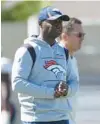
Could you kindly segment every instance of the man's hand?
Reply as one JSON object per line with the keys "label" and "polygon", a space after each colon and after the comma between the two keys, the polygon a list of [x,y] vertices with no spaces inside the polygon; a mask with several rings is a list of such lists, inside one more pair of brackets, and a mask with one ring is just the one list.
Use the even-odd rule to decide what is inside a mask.
{"label": "man's hand", "polygon": [[57,98],[61,96],[66,96],[68,92],[68,84],[66,82],[62,81],[60,83],[56,85],[55,89],[55,93],[54,94],[55,98]]}

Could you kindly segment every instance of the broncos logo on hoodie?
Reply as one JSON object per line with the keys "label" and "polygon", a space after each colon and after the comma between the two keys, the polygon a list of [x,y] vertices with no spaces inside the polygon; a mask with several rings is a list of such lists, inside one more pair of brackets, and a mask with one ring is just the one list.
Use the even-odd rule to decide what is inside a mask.
{"label": "broncos logo on hoodie", "polygon": [[49,71],[50,71],[54,73],[57,79],[61,79],[62,77],[62,80],[66,78],[66,70],[60,65],[55,61],[53,60],[49,60],[51,61],[45,61],[45,63],[44,68],[48,70]]}

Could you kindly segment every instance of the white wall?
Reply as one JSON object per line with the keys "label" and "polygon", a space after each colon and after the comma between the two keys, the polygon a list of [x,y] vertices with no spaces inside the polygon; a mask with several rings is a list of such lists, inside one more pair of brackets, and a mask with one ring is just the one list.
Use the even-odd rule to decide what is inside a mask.
{"label": "white wall", "polygon": [[27,37],[27,23],[25,22],[13,22],[15,23],[9,22],[4,22],[2,23],[1,24],[1,44],[3,48],[3,52],[2,50],[3,55],[9,57],[9,58],[13,58],[14,55],[17,48],[22,44],[23,44],[23,40]]}
{"label": "white wall", "polygon": [[83,17],[94,18],[95,19],[100,18],[100,1],[56,1],[58,0],[51,2],[54,4],[52,5],[58,8],[65,13],[71,16],[79,17]]}

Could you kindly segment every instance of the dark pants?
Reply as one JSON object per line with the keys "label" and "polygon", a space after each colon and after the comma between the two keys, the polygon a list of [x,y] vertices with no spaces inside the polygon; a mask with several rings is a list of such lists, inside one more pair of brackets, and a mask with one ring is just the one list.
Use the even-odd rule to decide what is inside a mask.
{"label": "dark pants", "polygon": [[61,120],[63,121],[59,121],[47,122],[23,122],[22,120],[22,124],[69,124],[69,121],[67,120]]}

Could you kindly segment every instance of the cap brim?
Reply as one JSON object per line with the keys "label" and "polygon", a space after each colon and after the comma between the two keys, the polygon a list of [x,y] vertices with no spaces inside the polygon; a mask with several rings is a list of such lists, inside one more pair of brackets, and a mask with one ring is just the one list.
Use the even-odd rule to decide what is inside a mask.
{"label": "cap brim", "polygon": [[61,20],[65,21],[69,21],[70,19],[71,18],[67,15],[55,15],[57,16],[53,16],[47,19],[48,20],[55,20],[60,18]]}

